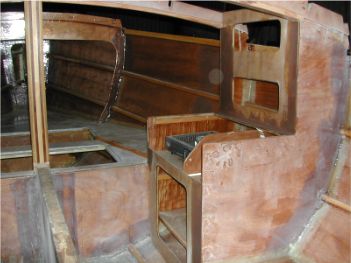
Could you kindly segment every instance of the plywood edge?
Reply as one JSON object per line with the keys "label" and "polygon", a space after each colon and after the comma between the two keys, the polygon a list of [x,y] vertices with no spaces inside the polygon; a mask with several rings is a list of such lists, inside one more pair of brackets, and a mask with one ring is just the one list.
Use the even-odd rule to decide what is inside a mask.
{"label": "plywood edge", "polygon": [[176,41],[181,42],[211,46],[217,47],[221,46],[219,40],[204,38],[193,37],[187,36],[174,35],[161,33],[152,32],[129,29],[126,29],[125,32],[127,36],[136,36],[152,38],[156,38],[166,40]]}
{"label": "plywood edge", "polygon": [[224,119],[218,115],[214,113],[203,113],[201,114],[194,114],[174,115],[163,116],[151,117],[147,118],[150,119],[150,124],[152,123],[153,125],[158,124],[167,124],[178,123],[189,122],[200,121],[213,120]]}

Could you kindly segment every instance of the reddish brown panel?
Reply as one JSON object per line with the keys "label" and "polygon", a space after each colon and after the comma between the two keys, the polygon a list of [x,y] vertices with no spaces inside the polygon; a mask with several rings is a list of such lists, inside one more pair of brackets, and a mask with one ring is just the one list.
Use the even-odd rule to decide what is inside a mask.
{"label": "reddish brown panel", "polygon": [[255,81],[256,86],[254,103],[259,106],[274,110],[278,110],[279,108],[279,86],[275,83],[260,81]]}
{"label": "reddish brown panel", "polygon": [[197,115],[169,116],[165,119],[165,117],[156,117],[148,119],[148,144],[151,149],[156,150],[161,150],[165,149],[165,137],[171,135],[191,133],[205,131],[212,131],[223,132],[232,131],[235,129],[235,125],[232,121],[224,119],[218,116],[212,115]]}
{"label": "reddish brown panel", "polygon": [[182,85],[195,89],[199,89],[213,93],[219,94],[219,82],[213,81],[219,77],[215,75],[219,73],[219,47],[211,46],[200,44],[151,37],[127,35],[126,66],[126,70],[152,77],[158,79]]}
{"label": "reddish brown panel", "polygon": [[[132,240],[145,237],[149,230],[147,223],[148,219],[149,193],[148,170],[146,165],[137,165],[136,166],[107,168],[93,170],[79,171],[74,173],[74,179],[65,177],[60,180],[61,174],[55,174],[57,182],[62,181],[63,188],[58,188],[61,197],[66,219],[70,220],[69,225],[75,226],[74,232],[75,232],[79,252],[82,257],[88,257],[106,255],[125,248]],[[56,184],[57,188],[61,184]]]}
{"label": "reddish brown panel", "polygon": [[107,100],[110,90],[110,85],[112,80],[113,72],[94,68],[90,67],[83,66],[79,64],[62,60],[57,60],[51,59],[55,61],[50,62],[49,71],[55,72],[53,73],[49,72],[49,80],[48,78],[49,87],[55,88],[56,87],[72,91],[86,97],[91,97],[95,100],[99,101],[103,103]]}
{"label": "reddish brown panel", "polygon": [[15,180],[9,179],[0,179],[1,195],[1,255],[1,260],[5,261],[9,261],[10,256],[16,256],[20,257],[21,253],[21,249],[20,245],[17,220],[16,213],[16,206],[15,199],[12,193],[12,189],[11,188]]}
{"label": "reddish brown panel", "polygon": [[116,62],[116,52],[112,44],[108,42],[102,41],[86,41],[64,40],[50,40],[50,55],[57,55],[64,56],[68,58],[75,59],[92,62],[103,65],[114,67]]}
{"label": "reddish brown panel", "polygon": [[[93,137],[89,130],[90,129],[82,129],[74,130],[75,129],[67,131],[51,132],[49,130],[49,143],[73,142],[80,141],[90,140],[94,138]],[[29,133],[27,134],[21,135],[17,135],[1,136],[1,147],[18,146],[30,145],[30,138]]]}
{"label": "reddish brown panel", "polygon": [[351,214],[338,208],[330,207],[327,213],[317,225],[313,233],[308,239],[305,246],[302,251],[303,255],[311,259],[315,262],[322,263],[338,262],[339,263],[349,263],[351,260],[351,242],[350,238],[351,234]]}
{"label": "reddish brown panel", "polygon": [[210,112],[216,112],[219,107],[219,101],[213,100],[190,93],[186,91],[179,90],[172,88],[133,77],[128,76],[124,76],[122,88],[117,104],[120,108],[144,117],[165,115],[193,113]]}
{"label": "reddish brown panel", "polygon": [[170,177],[166,172],[159,168],[158,173],[158,178],[157,182],[158,186],[158,201],[159,211],[167,211],[175,209],[182,208],[186,207],[186,191],[184,187],[179,183]]}
{"label": "reddish brown panel", "polygon": [[279,87],[277,83],[275,83],[264,81],[245,79],[236,77],[233,81],[234,85],[234,101],[236,104],[243,105],[250,104],[263,107],[269,109],[276,111],[280,110],[279,109]]}

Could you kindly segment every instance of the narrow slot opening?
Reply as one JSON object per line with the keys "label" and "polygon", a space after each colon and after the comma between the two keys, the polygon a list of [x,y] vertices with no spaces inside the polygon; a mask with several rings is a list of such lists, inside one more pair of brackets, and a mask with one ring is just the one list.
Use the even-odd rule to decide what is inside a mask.
{"label": "narrow slot opening", "polygon": [[248,79],[237,77],[235,77],[233,82],[234,88],[234,103],[244,106],[247,105],[256,106],[275,111],[279,111],[279,86],[277,83],[265,81],[256,80]]}
{"label": "narrow slot opening", "polygon": [[254,45],[258,45],[272,47],[280,47],[281,33],[281,25],[279,20],[272,20],[270,21],[266,21],[254,22],[239,24],[235,25],[234,30],[234,44],[235,50],[239,51],[248,49],[250,51],[255,51]]}

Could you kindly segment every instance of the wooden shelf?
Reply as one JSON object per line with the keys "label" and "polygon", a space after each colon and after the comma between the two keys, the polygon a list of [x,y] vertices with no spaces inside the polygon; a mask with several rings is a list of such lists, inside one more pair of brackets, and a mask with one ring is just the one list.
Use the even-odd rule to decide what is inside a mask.
{"label": "wooden shelf", "polygon": [[169,211],[164,211],[159,213],[159,218],[162,222],[174,236],[180,243],[182,246],[186,248],[186,208],[179,208],[181,209],[176,209]]}

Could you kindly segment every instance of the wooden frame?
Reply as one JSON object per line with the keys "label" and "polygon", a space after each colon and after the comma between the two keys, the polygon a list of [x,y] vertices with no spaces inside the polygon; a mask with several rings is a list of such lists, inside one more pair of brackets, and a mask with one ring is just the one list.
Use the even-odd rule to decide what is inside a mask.
{"label": "wooden frame", "polygon": [[37,165],[43,165],[47,166],[49,161],[48,138],[46,100],[44,78],[43,53],[42,17],[42,5],[40,1],[30,1],[25,2],[26,40],[26,47],[28,78],[28,97],[32,146],[33,163],[35,170]]}
{"label": "wooden frame", "polygon": [[[277,17],[264,14],[248,10],[239,10],[226,13],[224,16],[225,25],[230,25],[221,30],[221,67],[224,72],[228,72],[224,76],[221,95],[221,114],[237,122],[260,128],[266,129],[274,133],[283,134],[291,134],[295,132],[296,116],[297,63],[298,39],[298,23]],[[237,77],[252,80],[265,81],[275,83],[279,86],[279,107],[276,111],[244,102],[239,105],[235,100],[235,89],[238,83],[233,80]],[[280,25],[280,47],[268,47],[243,43],[244,47],[240,50],[236,50],[234,43],[240,34],[246,34],[235,30],[236,25],[252,22],[265,21],[271,21],[274,20],[279,21]]]}
{"label": "wooden frame", "polygon": [[172,227],[172,223],[168,226],[171,233],[177,236],[178,231],[182,232],[186,231],[186,240],[181,240],[180,242],[186,249],[186,258],[188,263],[201,261],[201,224],[198,223],[201,222],[201,175],[190,175],[183,171],[183,164],[179,157],[170,154],[170,152],[165,151],[153,152],[151,171],[151,197],[151,235],[154,243],[161,253],[167,260],[167,262],[178,263],[182,262],[176,253],[173,252],[161,238],[159,234],[159,227],[160,221],[159,216],[160,212],[158,202],[159,202],[158,191],[158,178],[160,169],[164,170],[169,175],[186,189],[186,225],[182,226],[175,225],[175,227]]}

